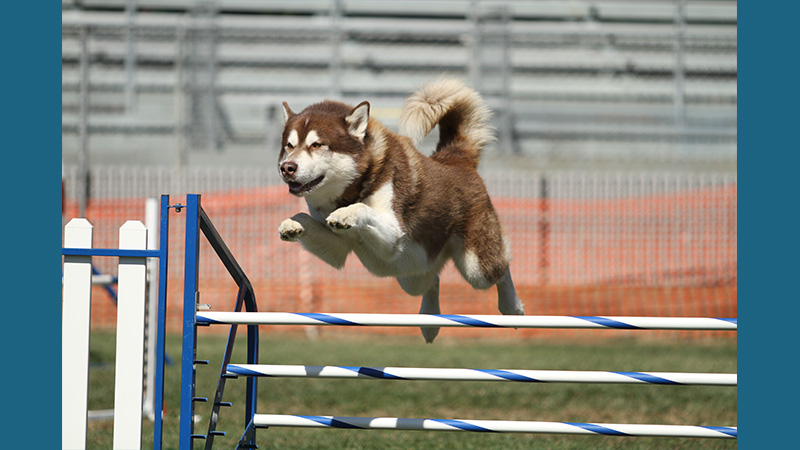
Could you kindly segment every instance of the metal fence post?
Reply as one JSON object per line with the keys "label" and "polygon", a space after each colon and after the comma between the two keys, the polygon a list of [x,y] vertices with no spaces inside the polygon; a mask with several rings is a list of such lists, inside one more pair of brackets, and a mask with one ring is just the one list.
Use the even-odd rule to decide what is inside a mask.
{"label": "metal fence post", "polygon": [[77,190],[79,210],[77,215],[84,218],[88,200],[89,183],[88,138],[89,78],[89,56],[88,42],[90,31],[90,27],[86,25],[81,27],[79,35],[80,46],[79,63],[79,104],[78,137],[79,141],[77,158],[78,168]]}
{"label": "metal fence post", "polygon": [[192,441],[194,437],[194,410],[196,342],[196,310],[198,290],[199,244],[199,233],[198,220],[200,195],[187,195],[186,218],[184,288],[182,348],[180,417],[179,446],[180,450],[192,450]]}
{"label": "metal fence post", "polygon": [[675,89],[674,97],[675,115],[676,124],[684,127],[686,119],[685,103],[684,80],[684,73],[685,69],[684,58],[684,45],[686,22],[686,9],[685,0],[676,0],[675,17],[676,34],[675,47],[675,69],[674,73]]}

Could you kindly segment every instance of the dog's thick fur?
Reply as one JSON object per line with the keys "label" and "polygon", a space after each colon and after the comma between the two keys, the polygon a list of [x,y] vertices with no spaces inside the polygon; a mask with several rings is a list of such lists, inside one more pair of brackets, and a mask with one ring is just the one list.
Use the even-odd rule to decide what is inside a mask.
{"label": "dog's thick fur", "polygon": [[[509,270],[510,246],[483,182],[477,171],[482,148],[495,137],[489,122],[490,112],[478,94],[458,80],[440,79],[425,86],[408,98],[401,111],[400,134],[393,133],[369,115],[369,102],[363,102],[355,107],[332,101],[323,101],[295,114],[284,102],[286,118],[278,167],[291,193],[306,198],[310,213],[301,213],[283,221],[278,229],[282,240],[300,242],[306,249],[333,267],[342,268],[350,251],[354,252],[366,268],[377,276],[395,276],[406,293],[423,296],[420,313],[439,314],[439,272],[450,258],[465,280],[478,290],[497,285],[499,311],[504,314],[524,314],[523,306],[516,294]],[[419,152],[413,144],[426,136],[438,123],[440,132],[437,148],[429,158]],[[439,328],[422,328],[426,342],[433,342]]]}

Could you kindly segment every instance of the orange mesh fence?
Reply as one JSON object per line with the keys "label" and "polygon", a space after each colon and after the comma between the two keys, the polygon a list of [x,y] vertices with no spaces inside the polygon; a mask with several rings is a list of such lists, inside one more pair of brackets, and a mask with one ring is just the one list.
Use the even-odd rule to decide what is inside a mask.
{"label": "orange mesh fence", "polygon": [[[736,213],[737,189],[735,181],[711,186],[610,198],[534,198],[494,196],[494,203],[513,248],[512,275],[527,314],[736,317],[737,295]],[[300,245],[279,240],[276,227],[284,219],[306,208],[305,203],[288,195],[284,186],[203,192],[201,204],[254,285],[260,311],[416,313],[420,298],[406,295],[394,279],[376,277],[368,273],[352,254],[343,270],[335,270],[301,249]],[[118,247],[118,228],[128,219],[144,220],[144,197],[91,199],[85,214],[95,228],[94,247]],[[441,275],[440,299],[443,313],[474,314],[497,314],[496,290],[478,291],[471,288],[449,263]],[[218,311],[233,310],[237,288],[203,238],[200,253],[200,300]],[[169,260],[168,329],[180,328],[183,292],[184,213],[171,215]],[[93,290],[92,326],[114,326],[116,307],[102,287]],[[417,330],[403,328],[319,328],[322,333],[362,333],[417,334]],[[491,337],[548,337],[554,330],[502,330]],[[116,273],[116,258],[95,258],[95,267],[102,273]],[[449,329],[447,336],[486,336],[481,330]],[[77,217],[77,204],[68,199],[64,217]],[[685,336],[736,336],[730,333],[693,332]],[[627,332],[603,331],[596,336],[612,336]],[[185,197],[171,196],[171,203],[185,203]]]}

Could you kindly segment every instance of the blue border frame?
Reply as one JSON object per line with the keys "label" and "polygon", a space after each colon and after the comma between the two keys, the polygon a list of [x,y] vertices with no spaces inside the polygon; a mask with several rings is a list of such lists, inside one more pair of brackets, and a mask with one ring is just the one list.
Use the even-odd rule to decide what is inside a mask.
{"label": "blue border frame", "polygon": [[800,8],[800,2],[745,2],[738,3],[738,161],[739,183],[738,200],[738,316],[744,320],[739,335],[738,360],[741,385],[737,388],[739,424],[743,432],[738,441],[739,449],[793,448],[796,444],[793,434],[777,431],[796,429],[796,405],[800,397],[797,383],[760,382],[765,372],[777,373],[790,369],[798,342],[795,321],[800,313],[796,281],[798,270],[797,256],[800,251],[797,221],[794,217],[798,201],[798,108],[800,92],[797,88],[797,58],[793,56],[797,40],[796,22]]}

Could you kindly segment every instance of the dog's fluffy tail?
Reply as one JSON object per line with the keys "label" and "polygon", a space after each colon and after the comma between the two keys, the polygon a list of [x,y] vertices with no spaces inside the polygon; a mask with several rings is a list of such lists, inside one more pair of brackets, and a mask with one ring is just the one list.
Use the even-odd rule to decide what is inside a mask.
{"label": "dog's fluffy tail", "polygon": [[403,105],[399,121],[399,131],[413,140],[417,145],[438,123],[440,131],[440,135],[436,150],[433,156],[445,162],[465,162],[473,167],[478,165],[482,148],[494,139],[494,129],[489,122],[491,112],[479,94],[458,79],[441,78],[427,84],[410,96]]}

